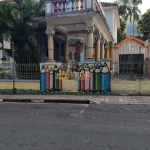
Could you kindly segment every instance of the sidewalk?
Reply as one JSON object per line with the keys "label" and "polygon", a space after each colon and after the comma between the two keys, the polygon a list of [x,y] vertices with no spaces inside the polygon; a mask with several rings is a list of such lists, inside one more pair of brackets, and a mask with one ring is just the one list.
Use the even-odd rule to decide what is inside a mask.
{"label": "sidewalk", "polygon": [[150,104],[150,96],[111,96],[113,95],[105,96],[90,96],[86,95],[81,96],[73,95],[39,95],[0,95],[0,101],[3,102],[11,101],[12,102],[20,101],[25,102],[25,101],[34,102],[55,102],[53,101],[58,102],[56,101],[61,102],[69,101],[78,102],[88,102],[92,104],[92,103],[101,104]]}

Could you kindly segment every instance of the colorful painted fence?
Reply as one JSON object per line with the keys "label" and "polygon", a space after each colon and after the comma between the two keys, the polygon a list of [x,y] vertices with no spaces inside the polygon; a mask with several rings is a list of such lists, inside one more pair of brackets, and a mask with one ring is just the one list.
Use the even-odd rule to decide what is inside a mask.
{"label": "colorful painted fence", "polygon": [[78,65],[74,66],[72,66],[68,64],[64,65],[66,64],[55,63],[53,64],[51,63],[41,64],[41,84],[40,88],[41,92],[48,91],[71,91],[78,92],[82,91],[95,93],[96,92],[103,92],[110,91],[110,68],[109,70],[110,65],[110,61],[108,60],[103,60],[105,61],[95,62],[79,62]]}

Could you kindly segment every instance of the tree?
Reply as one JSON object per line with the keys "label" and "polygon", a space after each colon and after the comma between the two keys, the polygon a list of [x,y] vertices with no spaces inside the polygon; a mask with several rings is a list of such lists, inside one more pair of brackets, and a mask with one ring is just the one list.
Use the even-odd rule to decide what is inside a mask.
{"label": "tree", "polygon": [[126,29],[126,24],[124,19],[120,18],[120,29],[117,30],[117,39],[118,43],[119,43],[126,38],[125,27]]}
{"label": "tree", "polygon": [[133,37],[134,35],[134,22],[139,20],[139,16],[141,13],[141,12],[138,8],[139,5],[142,4],[142,0],[130,0],[129,2],[130,8],[128,13],[126,17],[127,19],[129,15],[130,19],[130,23],[132,19],[133,22]]}
{"label": "tree", "polygon": [[[19,51],[31,51],[34,49],[39,49],[39,42],[42,37],[45,36],[45,27],[37,22],[38,21],[35,21],[34,17],[39,16],[43,16],[44,14],[44,0],[40,0],[39,2],[35,2],[34,0],[15,0],[12,2],[0,2],[0,13],[2,17],[1,16],[0,25],[1,33],[5,31],[10,31],[11,33],[12,39],[14,43],[18,46]],[[19,62],[23,62],[25,60],[21,59],[18,59]],[[18,56],[16,57],[20,58],[19,53],[17,53]],[[35,58],[35,60],[38,60],[38,58]]]}
{"label": "tree", "polygon": [[139,20],[139,16],[141,12],[138,8],[139,5],[142,4],[142,0],[117,0],[116,2],[119,6],[119,10],[118,8],[120,16],[126,20],[129,18],[130,18],[130,22],[132,22],[133,24],[133,35],[134,37],[134,22]]}
{"label": "tree", "polygon": [[147,37],[149,35],[150,31],[150,8],[147,12],[142,15],[142,19],[138,21],[137,29],[142,37]]}
{"label": "tree", "polygon": [[130,9],[129,2],[129,0],[116,0],[115,3],[118,4],[118,8],[119,14],[121,18],[126,19],[126,17]]}

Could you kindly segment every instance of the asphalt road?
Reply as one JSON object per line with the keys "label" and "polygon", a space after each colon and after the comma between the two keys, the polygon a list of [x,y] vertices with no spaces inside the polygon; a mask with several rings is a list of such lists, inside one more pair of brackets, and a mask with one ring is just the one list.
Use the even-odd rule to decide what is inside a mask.
{"label": "asphalt road", "polygon": [[0,103],[0,150],[150,150],[150,106],[146,105],[98,105],[92,104],[88,105],[68,104],[35,104],[27,103],[29,104],[18,103]]}

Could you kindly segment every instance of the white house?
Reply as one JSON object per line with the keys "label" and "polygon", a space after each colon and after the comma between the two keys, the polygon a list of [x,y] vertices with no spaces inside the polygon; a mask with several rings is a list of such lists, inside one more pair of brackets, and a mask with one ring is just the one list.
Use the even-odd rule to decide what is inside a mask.
{"label": "white house", "polygon": [[120,22],[119,18],[118,5],[113,3],[109,3],[101,2],[101,4],[103,8],[106,20],[107,20],[108,25],[110,29],[110,31],[114,39],[114,43],[117,43],[117,29],[120,28]]}

